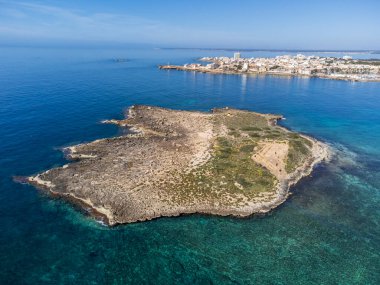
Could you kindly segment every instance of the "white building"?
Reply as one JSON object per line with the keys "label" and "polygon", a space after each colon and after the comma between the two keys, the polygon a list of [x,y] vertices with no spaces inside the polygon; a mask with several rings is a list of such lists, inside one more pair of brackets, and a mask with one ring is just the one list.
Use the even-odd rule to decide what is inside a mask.
{"label": "white building", "polygon": [[240,59],[241,55],[240,52],[235,52],[234,55],[234,59]]}
{"label": "white building", "polygon": [[248,62],[244,62],[242,69],[243,72],[247,72],[249,68],[249,66]]}

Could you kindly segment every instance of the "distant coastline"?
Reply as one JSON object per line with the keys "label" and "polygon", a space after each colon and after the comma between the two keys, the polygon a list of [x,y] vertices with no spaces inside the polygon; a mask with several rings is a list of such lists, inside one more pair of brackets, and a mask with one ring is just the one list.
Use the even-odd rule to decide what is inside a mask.
{"label": "distant coastline", "polygon": [[233,48],[209,48],[189,47],[161,47],[156,49],[169,50],[189,50],[212,51],[220,51],[237,52],[235,51],[244,52],[271,52],[275,53],[277,52],[300,53],[334,53],[357,54],[380,54],[380,50],[340,50],[318,49],[267,49]]}
{"label": "distant coastline", "polygon": [[370,82],[376,82],[380,81],[380,60],[374,60],[354,59],[350,56],[346,55],[341,58],[335,57],[322,57],[313,55],[309,56],[298,54],[295,56],[287,55],[265,58],[242,58],[240,52],[236,52],[233,57],[203,57],[198,61],[209,62],[208,64],[194,63],[181,65],[159,65],[160,69],[172,70],[191,71],[218,74],[244,74],[267,75],[314,77],[339,80]]}

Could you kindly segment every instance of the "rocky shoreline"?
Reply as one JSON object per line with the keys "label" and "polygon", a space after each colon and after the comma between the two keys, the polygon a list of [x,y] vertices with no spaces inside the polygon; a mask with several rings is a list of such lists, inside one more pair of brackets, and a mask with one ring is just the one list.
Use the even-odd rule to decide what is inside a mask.
{"label": "rocky shoreline", "polygon": [[289,188],[305,176],[311,173],[315,165],[329,158],[329,149],[325,144],[306,136],[297,134],[275,124],[281,116],[230,109],[215,109],[210,113],[179,111],[147,106],[132,106],[126,113],[126,120],[108,120],[103,123],[111,123],[131,129],[133,133],[121,137],[101,139],[88,143],[69,147],[64,150],[66,157],[74,162],[24,179],[28,183],[79,206],[89,212],[89,214],[109,225],[114,225],[149,220],[164,216],[176,216],[194,213],[242,217],[268,212],[285,201],[289,194]]}

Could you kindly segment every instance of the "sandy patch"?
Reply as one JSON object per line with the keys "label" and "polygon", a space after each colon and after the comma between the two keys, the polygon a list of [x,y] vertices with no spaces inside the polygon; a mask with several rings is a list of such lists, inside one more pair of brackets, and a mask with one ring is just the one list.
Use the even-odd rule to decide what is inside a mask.
{"label": "sandy patch", "polygon": [[258,144],[257,151],[253,154],[252,159],[256,162],[268,169],[272,174],[276,176],[277,179],[281,180],[286,178],[287,174],[285,168],[286,164],[286,160],[288,155],[289,146],[288,141],[263,141]]}

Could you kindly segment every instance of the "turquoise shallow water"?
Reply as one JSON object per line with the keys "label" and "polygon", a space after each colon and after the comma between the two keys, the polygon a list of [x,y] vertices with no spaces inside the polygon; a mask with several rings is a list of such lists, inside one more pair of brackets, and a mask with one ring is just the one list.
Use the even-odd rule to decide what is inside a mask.
{"label": "turquoise shallow water", "polygon": [[[380,284],[380,209],[380,83],[357,83],[317,79],[298,78],[212,75],[158,70],[156,64],[190,62],[201,56],[225,54],[225,52],[202,51],[94,49],[1,49],[0,56],[0,284],[274,284]],[[286,119],[283,123],[286,127],[312,135],[331,144],[339,153],[330,164],[318,166],[315,172],[292,189],[294,195],[284,204],[267,216],[244,219],[224,218],[197,215],[175,218],[164,218],[148,222],[109,228],[103,226],[62,200],[55,200],[29,186],[12,183],[11,175],[28,175],[65,163],[59,147],[119,134],[119,130],[113,126],[98,124],[102,119],[121,118],[123,109],[133,104],[148,104],[179,109],[206,111],[214,107],[228,106],[258,111],[284,114]],[[114,62],[113,58],[127,58],[128,62]],[[256,52],[249,55],[274,55]]]}

